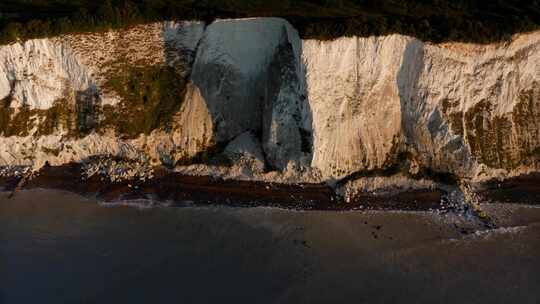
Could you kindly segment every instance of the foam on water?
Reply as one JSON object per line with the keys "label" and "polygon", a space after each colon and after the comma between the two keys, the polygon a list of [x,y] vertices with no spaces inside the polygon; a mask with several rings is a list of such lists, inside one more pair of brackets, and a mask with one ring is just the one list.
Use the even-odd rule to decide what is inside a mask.
{"label": "foam on water", "polygon": [[137,199],[135,200],[122,200],[110,202],[100,201],[97,203],[101,206],[106,207],[117,207],[121,206],[132,207],[141,210],[157,208],[167,208],[173,206],[173,201],[161,201],[149,199]]}
{"label": "foam on water", "polygon": [[473,234],[472,233],[471,237],[476,237],[485,238],[494,235],[511,234],[515,234],[520,233],[529,227],[527,226],[516,226],[514,227],[502,227],[494,229],[485,230],[477,231]]}

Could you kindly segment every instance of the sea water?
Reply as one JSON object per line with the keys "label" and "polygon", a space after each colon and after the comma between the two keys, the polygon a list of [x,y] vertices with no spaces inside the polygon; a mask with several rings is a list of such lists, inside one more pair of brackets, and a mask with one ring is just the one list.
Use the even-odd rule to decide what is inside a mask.
{"label": "sea water", "polygon": [[0,303],[312,303],[540,303],[540,208],[531,208],[521,212],[527,217],[516,217],[498,229],[486,230],[461,215],[427,212],[339,212],[295,211],[271,208],[189,207],[178,208],[149,202],[126,202],[118,204],[105,204],[67,192],[47,190],[21,191],[9,200],[7,193],[0,193]]}

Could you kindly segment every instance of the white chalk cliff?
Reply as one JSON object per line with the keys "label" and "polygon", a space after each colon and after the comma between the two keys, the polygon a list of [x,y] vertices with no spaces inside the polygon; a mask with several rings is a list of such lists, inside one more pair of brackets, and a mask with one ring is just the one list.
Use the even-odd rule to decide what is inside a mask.
{"label": "white chalk cliff", "polygon": [[[310,180],[316,170],[319,181],[339,179],[358,172],[388,169],[397,166],[414,173],[423,170],[445,173],[475,180],[537,170],[540,151],[540,32],[516,35],[512,41],[485,45],[457,43],[433,44],[402,35],[342,38],[331,41],[301,40],[297,32],[287,21],[276,17],[233,20],[219,20],[209,25],[199,22],[164,22],[104,33],[81,34],[33,40],[0,46],[0,165],[26,165],[39,167],[46,161],[54,165],[105,155],[134,158],[184,169],[193,162],[212,164],[220,153],[234,162],[244,152],[257,172],[269,170],[298,172],[297,181]],[[152,125],[152,131],[127,137],[110,114],[116,108],[122,108],[116,118],[130,115],[127,96],[143,78],[123,71],[127,68],[172,68],[179,79],[177,103],[160,111],[157,121],[170,120],[168,125]],[[129,82],[117,84],[117,74],[127,75]],[[53,116],[64,103],[71,105],[61,115]],[[142,112],[147,111],[145,94]],[[134,124],[149,124],[149,119]],[[70,125],[77,133],[69,132]]]}

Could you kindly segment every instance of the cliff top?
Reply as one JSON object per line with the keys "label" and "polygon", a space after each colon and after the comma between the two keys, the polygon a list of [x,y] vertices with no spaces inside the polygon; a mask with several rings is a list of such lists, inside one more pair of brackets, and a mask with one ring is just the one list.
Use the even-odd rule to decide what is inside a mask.
{"label": "cliff top", "polygon": [[298,30],[303,38],[331,39],[343,36],[365,36],[398,33],[416,37],[422,40],[435,42],[456,41],[484,43],[505,40],[516,33],[538,29],[540,22],[540,1],[501,0],[497,1],[464,0],[458,1],[431,0],[425,1],[399,0],[290,0],[277,2],[257,0],[248,1],[244,0],[161,0],[157,1],[141,0],[108,0],[104,1],[72,0],[5,0],[0,3],[0,43],[5,43],[20,39],[35,38],[67,33],[98,31],[155,21],[168,20],[186,20],[193,19],[211,21],[217,18],[236,18],[262,16],[273,16],[286,18]]}

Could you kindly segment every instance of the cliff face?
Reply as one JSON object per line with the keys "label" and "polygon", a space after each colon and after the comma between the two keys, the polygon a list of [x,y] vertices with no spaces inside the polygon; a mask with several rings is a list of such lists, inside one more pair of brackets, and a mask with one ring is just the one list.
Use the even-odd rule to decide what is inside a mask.
{"label": "cliff face", "polygon": [[540,147],[540,33],[524,34],[505,44],[482,45],[460,44],[426,44],[414,38],[397,35],[365,38],[343,38],[332,41],[301,40],[296,31],[286,21],[275,18],[221,20],[208,25],[196,22],[150,24],[114,32],[67,36],[0,46],[0,165],[30,165],[38,167],[47,161],[54,165],[104,155],[132,158],[176,167],[193,163],[220,164],[224,158],[239,164],[243,158],[252,159],[250,170],[261,171],[271,169],[297,172],[301,181],[305,171],[317,171],[321,180],[339,179],[358,172],[381,172],[397,167],[415,174],[419,172],[440,172],[477,180],[537,169]]}
{"label": "cliff face", "polygon": [[380,168],[394,162],[401,153],[422,167],[442,172],[451,172],[459,176],[471,176],[496,169],[514,170],[521,166],[532,166],[538,156],[540,119],[538,87],[539,71],[539,34],[522,35],[508,44],[480,46],[457,44],[434,45],[423,43],[413,38],[398,36],[363,38],[344,38],[332,42],[304,41],[304,57],[307,67],[308,94],[314,117],[315,148],[313,164],[330,176],[343,176],[359,170]]}

